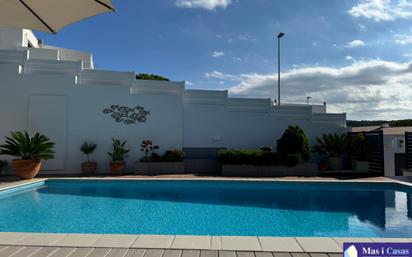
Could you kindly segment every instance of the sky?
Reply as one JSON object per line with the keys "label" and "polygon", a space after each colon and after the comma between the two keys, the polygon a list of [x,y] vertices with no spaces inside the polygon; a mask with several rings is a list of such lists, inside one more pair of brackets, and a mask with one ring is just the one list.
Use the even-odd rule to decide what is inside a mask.
{"label": "sky", "polygon": [[36,33],[47,44],[86,51],[93,53],[96,68],[159,74],[177,81],[187,81],[187,89],[228,90],[231,97],[277,98],[277,33],[282,31],[286,34],[281,43],[282,102],[295,103],[306,103],[307,97],[311,97],[311,104],[327,103],[329,112],[347,113],[348,119],[395,119],[412,118],[412,0],[245,0],[113,0],[117,12],[91,18],[68,27],[56,35]]}

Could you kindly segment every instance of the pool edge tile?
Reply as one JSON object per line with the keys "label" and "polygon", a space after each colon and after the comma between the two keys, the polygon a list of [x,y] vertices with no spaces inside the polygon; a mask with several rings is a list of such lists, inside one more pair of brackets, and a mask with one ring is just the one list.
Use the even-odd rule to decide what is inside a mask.
{"label": "pool edge tile", "polygon": [[274,252],[304,252],[304,251],[300,245],[294,237],[258,237],[259,240],[263,251]]}
{"label": "pool edge tile", "polygon": [[261,251],[262,249],[258,237],[253,237],[227,236],[223,236],[221,237],[222,243],[222,250],[226,250],[245,251]]}
{"label": "pool edge tile", "polygon": [[367,243],[374,242],[369,238],[360,238],[342,237],[333,237],[332,239],[342,247],[343,247],[343,243],[347,242],[348,243],[352,243],[350,242],[357,243]]}
{"label": "pool edge tile", "polygon": [[327,237],[296,237],[296,239],[299,244],[304,251],[304,252],[315,253],[342,253],[342,248],[333,238]]}
{"label": "pool edge tile", "polygon": [[114,234],[104,234],[91,246],[97,248],[103,248],[101,247],[108,248],[106,247],[113,248],[130,248],[138,238],[140,236],[138,235],[134,235]]}
{"label": "pool edge tile", "polygon": [[132,245],[131,248],[143,248],[164,249],[170,249],[174,241],[175,237],[176,236],[168,235],[140,235]]}
{"label": "pool edge tile", "polygon": [[176,235],[172,244],[171,248],[174,249],[192,249],[207,250],[211,249],[211,240],[212,240],[211,236],[188,236]]}
{"label": "pool edge tile", "polygon": [[211,245],[210,250],[222,250],[222,241],[221,236],[212,236],[211,239]]}
{"label": "pool edge tile", "polygon": [[30,235],[15,243],[15,245],[32,246],[36,246],[49,247],[54,245],[54,244],[62,239],[67,236],[67,234],[59,233],[54,234],[42,233],[34,233]]}
{"label": "pool edge tile", "polygon": [[52,246],[59,247],[92,247],[92,245],[96,243],[103,235],[101,234],[67,234],[67,236],[66,236],[52,245]]}
{"label": "pool edge tile", "polygon": [[24,233],[6,232],[0,232],[0,245],[14,245],[19,241],[20,241],[29,236],[33,234],[31,233]]}
{"label": "pool edge tile", "polygon": [[403,243],[408,242],[410,241],[406,238],[370,238],[373,242],[390,243]]}

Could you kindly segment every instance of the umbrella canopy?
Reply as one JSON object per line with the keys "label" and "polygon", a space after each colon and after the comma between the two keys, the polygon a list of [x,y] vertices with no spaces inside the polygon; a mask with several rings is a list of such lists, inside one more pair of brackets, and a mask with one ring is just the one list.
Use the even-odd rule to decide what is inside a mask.
{"label": "umbrella canopy", "polygon": [[56,33],[63,28],[68,25],[91,16],[114,11],[114,8],[111,0],[0,0],[0,27],[9,27],[31,29],[52,33]]}

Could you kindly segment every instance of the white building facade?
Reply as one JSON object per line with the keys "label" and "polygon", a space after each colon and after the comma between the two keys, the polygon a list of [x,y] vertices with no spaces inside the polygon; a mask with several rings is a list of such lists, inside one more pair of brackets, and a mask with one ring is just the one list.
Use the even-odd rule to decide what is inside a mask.
{"label": "white building facade", "polygon": [[71,174],[80,173],[80,163],[86,158],[80,151],[80,147],[84,141],[94,141],[98,146],[92,158],[99,163],[99,172],[104,173],[108,172],[110,159],[107,154],[111,149],[111,138],[126,139],[131,150],[128,159],[128,171],[132,171],[133,163],[142,157],[139,145],[142,140],[148,139],[160,146],[160,152],[172,149],[181,149],[198,150],[226,148],[231,149],[254,149],[264,146],[276,147],[276,141],[289,125],[298,125],[303,128],[310,140],[311,145],[315,143],[315,137],[326,133],[343,133],[347,131],[345,114],[331,114],[326,112],[326,106],[298,105],[273,106],[271,99],[230,98],[227,91],[195,90],[185,89],[185,82],[172,82],[136,80],[134,72],[107,71],[94,69],[92,55],[72,50],[48,46],[39,43],[31,31],[14,29],[0,29],[0,143],[11,131],[24,130],[43,133],[56,143],[56,159],[44,163],[42,174]]}

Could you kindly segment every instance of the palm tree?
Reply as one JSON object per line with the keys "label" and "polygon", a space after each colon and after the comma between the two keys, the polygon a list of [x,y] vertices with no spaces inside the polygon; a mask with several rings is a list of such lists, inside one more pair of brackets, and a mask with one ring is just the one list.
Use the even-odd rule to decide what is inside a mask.
{"label": "palm tree", "polygon": [[347,152],[349,145],[349,140],[347,134],[332,134],[328,133],[330,134],[323,134],[321,138],[319,137],[316,138],[317,143],[316,145],[312,147],[312,151],[319,154],[326,155],[329,157],[339,157],[343,154]]}

